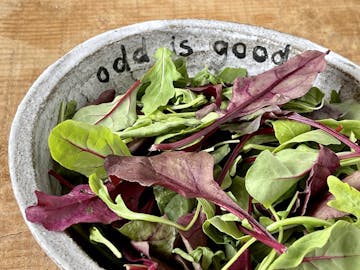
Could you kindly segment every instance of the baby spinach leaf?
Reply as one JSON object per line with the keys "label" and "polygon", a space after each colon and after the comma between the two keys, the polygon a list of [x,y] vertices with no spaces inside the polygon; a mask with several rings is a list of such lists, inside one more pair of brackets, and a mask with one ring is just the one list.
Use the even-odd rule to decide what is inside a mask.
{"label": "baby spinach leaf", "polygon": [[278,140],[280,144],[282,144],[290,140],[299,135],[307,132],[311,130],[311,126],[303,124],[295,121],[287,120],[275,120],[277,121],[272,121],[271,123],[274,129],[275,135]]}
{"label": "baby spinach leaf", "polygon": [[336,198],[328,202],[329,206],[337,210],[351,214],[353,214],[357,219],[356,225],[360,228],[360,191],[359,191],[352,187],[348,184],[343,182],[334,176],[329,176],[327,181],[328,181],[329,190],[332,195]]}
{"label": "baby spinach leaf", "polygon": [[137,87],[140,83],[138,80],[125,94],[117,96],[112,102],[86,106],[78,110],[74,116],[72,120],[83,122],[94,125],[99,125],[107,127],[113,131],[117,131],[122,130],[130,126],[135,122],[137,118],[136,105],[136,99],[137,91],[135,91]]}
{"label": "baby spinach leaf", "polygon": [[51,132],[48,139],[48,143],[51,155],[54,160],[66,168],[88,176],[94,173],[98,173],[101,177],[105,177],[106,173],[103,165],[105,156],[112,154],[125,155],[130,155],[130,152],[119,136],[112,133],[110,129],[102,126],[92,125],[72,120],[66,120],[55,127]]}
{"label": "baby spinach leaf", "polygon": [[251,196],[268,208],[269,207],[278,200],[310,170],[318,155],[317,153],[300,151],[295,149],[286,149],[274,155],[274,154],[267,150],[261,152],[257,157],[253,165],[249,169],[246,174],[245,181],[246,189]]}
{"label": "baby spinach leaf", "polygon": [[139,220],[132,220],[123,225],[118,231],[133,241],[139,242],[140,241],[144,241],[148,242],[151,248],[155,251],[164,256],[169,256],[173,249],[174,243],[177,233],[175,228],[171,226],[160,223],[157,223]]}
{"label": "baby spinach leaf", "polygon": [[328,228],[308,234],[297,240],[289,247],[287,252],[283,254],[274,261],[269,268],[269,270],[291,269],[298,270],[324,270],[331,269],[344,270],[353,269],[355,265],[360,265],[360,229],[353,224],[342,221],[338,221],[332,226]]}
{"label": "baby spinach leaf", "polygon": [[248,220],[253,230],[249,230],[248,234],[253,236],[266,244],[271,246],[280,252],[284,251],[284,246],[276,241],[253,217],[241,208],[224,192],[213,178],[213,173],[214,161],[211,155],[205,152],[190,152],[176,151],[174,152],[165,152],[158,155],[147,157],[127,157],[110,155],[106,158],[105,165],[107,171],[110,178],[118,178],[133,182],[137,182],[146,186],[160,185],[175,191],[184,196],[190,198],[203,198],[220,206],[242,219]]}
{"label": "baby spinach leaf", "polygon": [[172,53],[169,49],[165,48],[160,48],[156,51],[155,56],[157,60],[155,63],[144,76],[142,80],[143,84],[151,83],[145,88],[145,94],[142,96],[141,101],[143,105],[143,111],[145,115],[149,115],[151,113],[155,111],[161,106],[165,106],[168,102],[175,94],[175,90],[173,82],[178,80],[183,77],[177,70],[175,65],[171,59]]}
{"label": "baby spinach leaf", "polygon": [[96,243],[102,244],[106,246],[117,258],[122,258],[122,255],[120,251],[106,238],[105,238],[97,227],[93,226],[90,230],[90,234],[89,238],[91,242]]}

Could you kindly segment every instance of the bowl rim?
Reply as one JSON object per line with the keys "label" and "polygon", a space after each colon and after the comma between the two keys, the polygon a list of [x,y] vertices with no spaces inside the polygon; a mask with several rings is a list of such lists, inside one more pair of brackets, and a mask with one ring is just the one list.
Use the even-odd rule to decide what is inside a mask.
{"label": "bowl rim", "polygon": [[[31,86],[19,105],[12,123],[9,136],[8,155],[8,161],[10,176],[13,192],[25,222],[35,239],[48,256],[62,269],[76,269],[75,261],[81,259],[79,266],[91,269],[102,269],[98,264],[91,259],[67,234],[48,231],[41,226],[27,221],[25,214],[25,209],[28,205],[24,196],[23,187],[19,186],[21,173],[18,169],[20,163],[24,156],[18,154],[27,150],[32,150],[31,142],[25,143],[17,141],[17,134],[24,131],[31,135],[33,121],[28,121],[31,119],[31,110],[26,109],[30,102],[37,98],[48,96],[63,76],[72,70],[78,63],[104,46],[109,45],[121,39],[134,35],[157,30],[168,29],[171,27],[190,27],[223,29],[226,31],[231,31],[248,34],[266,39],[275,35],[278,42],[290,43],[292,46],[302,50],[313,49],[327,52],[326,48],[304,38],[295,36],[285,33],[259,26],[226,21],[202,19],[175,19],[173,20],[154,20],[141,22],[106,31],[91,38],[83,42],[75,47],[44,70]],[[334,52],[330,52],[326,59],[329,64],[339,68],[344,73],[348,74],[356,80],[360,82],[360,66]],[[59,249],[50,244],[52,240],[56,240],[59,245],[66,244],[70,252],[65,256],[59,256]],[[24,153],[28,155],[32,156],[32,151],[26,151]]]}

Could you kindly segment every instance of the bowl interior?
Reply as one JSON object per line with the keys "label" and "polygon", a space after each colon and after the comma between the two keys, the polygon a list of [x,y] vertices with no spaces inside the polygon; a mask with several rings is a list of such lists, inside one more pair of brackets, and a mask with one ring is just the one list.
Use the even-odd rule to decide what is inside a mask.
{"label": "bowl interior", "polygon": [[[326,51],[326,49],[309,41],[266,29],[245,25],[214,21],[192,20],[176,20],[172,21],[156,21],[137,24],[108,32],[91,39],[77,47],[47,69],[33,85],[19,107],[11,131],[9,150],[10,171],[15,194],[23,214],[26,207],[35,203],[34,189],[53,194],[59,194],[59,185],[49,179],[47,171],[52,166],[47,143],[47,136],[56,123],[60,104],[63,101],[76,100],[80,106],[93,99],[103,90],[113,88],[119,93],[125,91],[135,80],[140,78],[153,61],[152,56],[158,47],[168,47],[180,56],[186,57],[190,74],[194,74],[205,66],[216,72],[227,66],[247,68],[249,75],[257,74],[283,62],[290,57],[304,50],[311,49]],[[82,269],[86,267],[93,269],[101,268],[83,252],[71,238],[64,233],[48,232],[39,225],[27,223],[34,236],[50,257],[63,269]],[[332,90],[340,91],[345,98],[354,97],[360,100],[360,77],[359,67],[332,52],[326,57],[329,64],[325,72],[320,75],[315,84],[328,93]]]}

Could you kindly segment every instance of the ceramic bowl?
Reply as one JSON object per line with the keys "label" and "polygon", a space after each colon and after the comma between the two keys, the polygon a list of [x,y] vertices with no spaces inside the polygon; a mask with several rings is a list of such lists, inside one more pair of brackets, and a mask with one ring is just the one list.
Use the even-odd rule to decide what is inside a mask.
{"label": "ceramic bowl", "polygon": [[[152,61],[151,57],[158,47],[167,46],[178,55],[186,57],[190,74],[200,70],[206,65],[212,70],[219,70],[225,66],[246,67],[250,75],[257,74],[283,62],[288,58],[307,49],[326,51],[327,49],[304,39],[254,26],[226,22],[202,20],[169,20],[165,21],[151,21],[128,26],[103,33],[79,45],[46,69],[30,88],[19,107],[12,125],[9,147],[9,158],[10,172],[14,193],[23,216],[25,208],[36,203],[34,189],[57,195],[60,190],[58,183],[50,181],[47,173],[51,163],[47,142],[47,138],[51,129],[56,124],[60,102],[75,99],[80,107],[90,99],[94,99],[102,90],[114,88],[119,92],[124,91],[149,67]],[[62,269],[102,269],[76,243],[68,234],[48,231],[40,225],[30,223],[25,220],[34,237],[46,253]],[[333,89],[341,92],[342,96],[360,98],[360,68],[353,63],[331,51],[327,56],[328,68],[316,79],[316,85],[327,92]]]}

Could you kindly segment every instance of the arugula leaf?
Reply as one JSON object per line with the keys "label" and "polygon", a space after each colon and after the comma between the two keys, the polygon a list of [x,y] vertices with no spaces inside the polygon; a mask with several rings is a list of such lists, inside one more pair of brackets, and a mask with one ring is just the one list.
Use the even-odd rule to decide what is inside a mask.
{"label": "arugula leaf", "polygon": [[136,105],[136,99],[137,91],[135,91],[140,83],[138,80],[125,94],[117,96],[112,102],[86,106],[78,110],[73,117],[73,120],[87,123],[95,125],[99,125],[107,127],[113,131],[117,131],[122,130],[128,127],[133,125],[137,118]]}
{"label": "arugula leaf", "polygon": [[317,153],[300,151],[295,149],[286,149],[279,152],[275,155],[267,150],[261,152],[257,157],[253,165],[249,169],[246,174],[245,181],[246,189],[251,196],[268,208],[279,199],[301,179],[311,168],[318,155]]}
{"label": "arugula leaf", "polygon": [[96,243],[102,244],[106,246],[118,259],[122,258],[122,255],[120,251],[106,238],[105,238],[97,227],[93,226],[90,230],[90,234],[89,238],[91,242]]}
{"label": "arugula leaf", "polygon": [[183,88],[184,87],[188,84],[189,80],[189,76],[187,71],[186,60],[184,57],[180,57],[174,60],[174,64],[178,72],[181,74],[181,78],[174,82],[174,86],[177,87]]}
{"label": "arugula leaf", "polygon": [[356,225],[360,228],[360,191],[359,191],[352,187],[348,184],[343,182],[334,176],[329,176],[327,181],[328,183],[330,193],[332,193],[336,200],[330,200],[328,203],[329,206],[337,210],[351,214],[353,214],[357,219]]}
{"label": "arugula leaf", "polygon": [[109,155],[105,161],[105,166],[110,178],[117,178],[139,183],[146,186],[160,185],[175,191],[184,196],[190,198],[199,197],[210,201],[222,207],[235,215],[241,219],[247,219],[253,229],[247,233],[253,236],[268,245],[281,252],[284,250],[284,246],[277,242],[254,218],[241,208],[231,199],[230,199],[213,178],[213,173],[214,161],[211,155],[205,152],[189,152],[178,151],[174,152],[165,152],[155,156],[145,157],[128,157]]}
{"label": "arugula leaf", "polygon": [[331,227],[308,234],[295,241],[289,248],[287,252],[283,254],[274,261],[269,268],[269,270],[293,269],[296,270],[322,270],[331,269],[344,270],[353,269],[355,265],[360,265],[360,229],[353,224],[342,221],[338,221]]}
{"label": "arugula leaf", "polygon": [[173,82],[178,80],[183,77],[181,75],[177,70],[176,67],[171,58],[172,53],[169,49],[165,48],[159,48],[155,54],[157,61],[143,77],[142,82],[144,84],[150,83],[145,90],[145,94],[142,96],[141,101],[143,105],[143,111],[146,116],[157,110],[159,107],[167,105],[168,101],[175,95],[175,90]]}
{"label": "arugula leaf", "polygon": [[93,125],[72,120],[67,120],[57,125],[51,132],[48,139],[48,143],[51,155],[54,160],[66,168],[88,176],[95,172],[101,177],[105,177],[106,173],[103,165],[105,157],[110,154],[127,155],[131,155],[127,147],[123,142],[120,137],[112,133],[111,130],[105,127]]}

